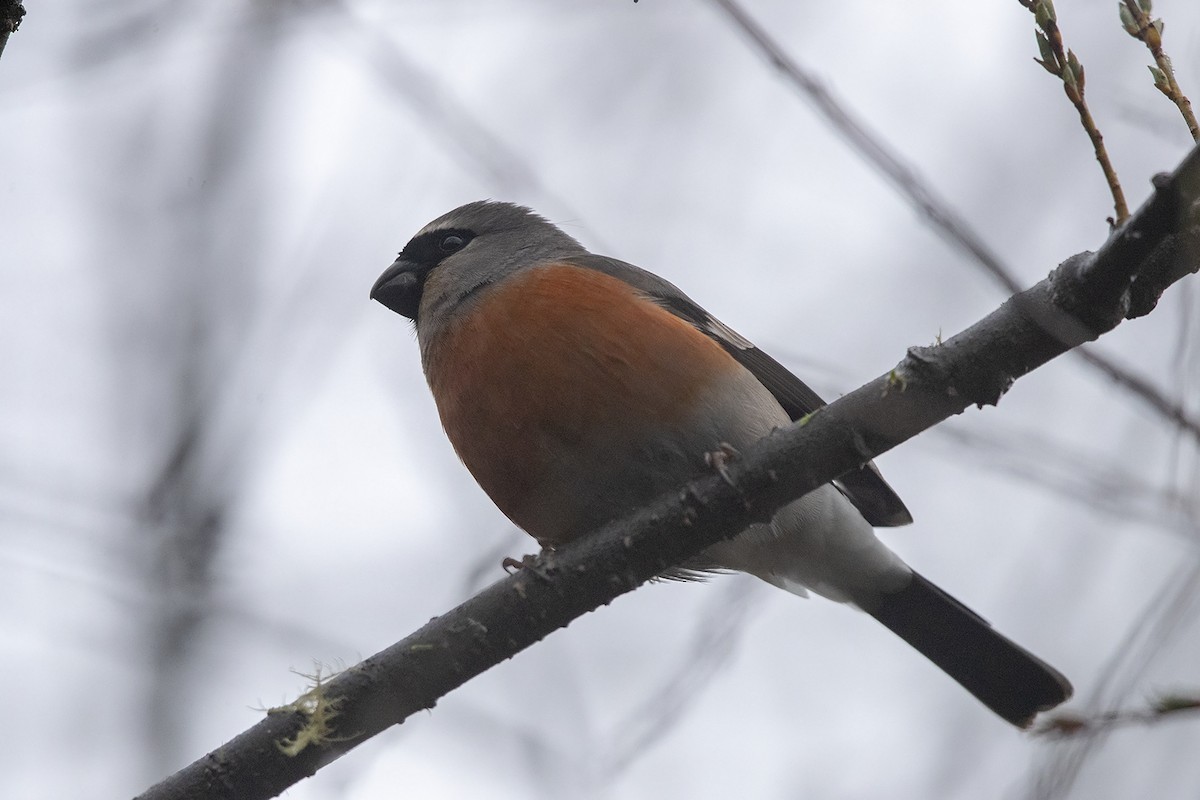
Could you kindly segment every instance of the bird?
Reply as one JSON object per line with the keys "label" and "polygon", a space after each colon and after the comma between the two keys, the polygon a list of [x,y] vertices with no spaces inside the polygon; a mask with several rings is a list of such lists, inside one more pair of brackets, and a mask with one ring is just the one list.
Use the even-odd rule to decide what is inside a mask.
{"label": "bird", "polygon": [[[417,232],[372,287],[370,297],[413,323],[424,373],[447,437],[462,462],[500,511],[547,550],[576,539],[711,470],[711,454],[722,448],[736,452],[826,404],[804,382],[666,280],[629,263],[590,252],[574,238],[526,206],[486,199],[465,204],[433,220]],[[872,462],[783,506],[768,523],[754,524],[661,577],[695,580],[716,572],[741,571],[798,596],[812,593],[862,609],[908,643],[1004,720],[1021,728],[1070,697],[1072,685],[1060,672],[995,630],[986,620],[918,573],[877,538],[874,528],[907,525],[913,517]]]}

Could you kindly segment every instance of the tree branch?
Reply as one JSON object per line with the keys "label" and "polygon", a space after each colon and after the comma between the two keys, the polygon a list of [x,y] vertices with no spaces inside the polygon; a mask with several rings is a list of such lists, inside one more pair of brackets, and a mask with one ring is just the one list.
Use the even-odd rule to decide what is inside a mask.
{"label": "tree branch", "polygon": [[17,31],[26,12],[22,3],[17,0],[0,0],[0,55],[2,55],[10,34]]}
{"label": "tree branch", "polygon": [[[292,706],[272,710],[262,722],[144,793],[143,800],[164,800],[189,797],[254,799],[274,796],[379,732],[436,703],[441,696],[581,616],[752,523],[767,521],[781,506],[972,405],[995,404],[1015,379],[1152,306],[1160,292],[1200,265],[1200,150],[1197,146],[1172,175],[1156,178],[1154,196],[1096,252],[1071,257],[1038,285],[1015,296],[983,320],[940,345],[910,349],[897,368],[764,440],[727,466],[727,474],[702,477],[631,515],[568,545],[486,589],[403,640],[328,681],[322,681]],[[292,754],[281,752],[286,741]]]}

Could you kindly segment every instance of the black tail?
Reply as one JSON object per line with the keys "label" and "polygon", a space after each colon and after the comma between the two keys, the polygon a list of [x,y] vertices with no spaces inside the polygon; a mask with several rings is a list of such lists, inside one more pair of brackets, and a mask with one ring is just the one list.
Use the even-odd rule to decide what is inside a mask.
{"label": "black tail", "polygon": [[919,651],[1001,717],[1022,728],[1027,727],[1038,712],[1050,709],[1069,698],[1073,690],[1068,680],[1053,668],[993,629],[988,622],[915,572],[911,584],[899,592],[882,596],[875,607],[865,610]]}

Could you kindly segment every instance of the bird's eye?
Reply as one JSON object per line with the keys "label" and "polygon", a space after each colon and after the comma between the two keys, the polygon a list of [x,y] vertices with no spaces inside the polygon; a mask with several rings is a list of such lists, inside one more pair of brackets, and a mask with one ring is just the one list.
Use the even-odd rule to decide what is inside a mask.
{"label": "bird's eye", "polygon": [[450,234],[443,237],[439,242],[439,247],[442,252],[448,254],[458,251],[465,246],[466,241],[462,236],[455,234]]}

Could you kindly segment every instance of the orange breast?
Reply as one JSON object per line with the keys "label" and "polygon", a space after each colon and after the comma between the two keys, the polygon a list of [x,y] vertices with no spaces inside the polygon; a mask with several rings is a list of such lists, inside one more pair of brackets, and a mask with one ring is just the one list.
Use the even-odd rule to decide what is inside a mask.
{"label": "orange breast", "polygon": [[[527,270],[483,291],[474,305],[427,348],[425,369],[446,433],[464,463],[502,512],[544,544],[563,540],[601,523],[613,504],[642,501],[659,492],[647,461],[661,460],[663,469],[678,469],[677,442],[686,438],[682,430],[707,391],[738,365],[715,341],[635,292],[627,283],[602,273],[568,265],[552,264]],[[618,461],[638,460],[626,470]],[[671,441],[665,448],[658,443],[664,436]]]}

